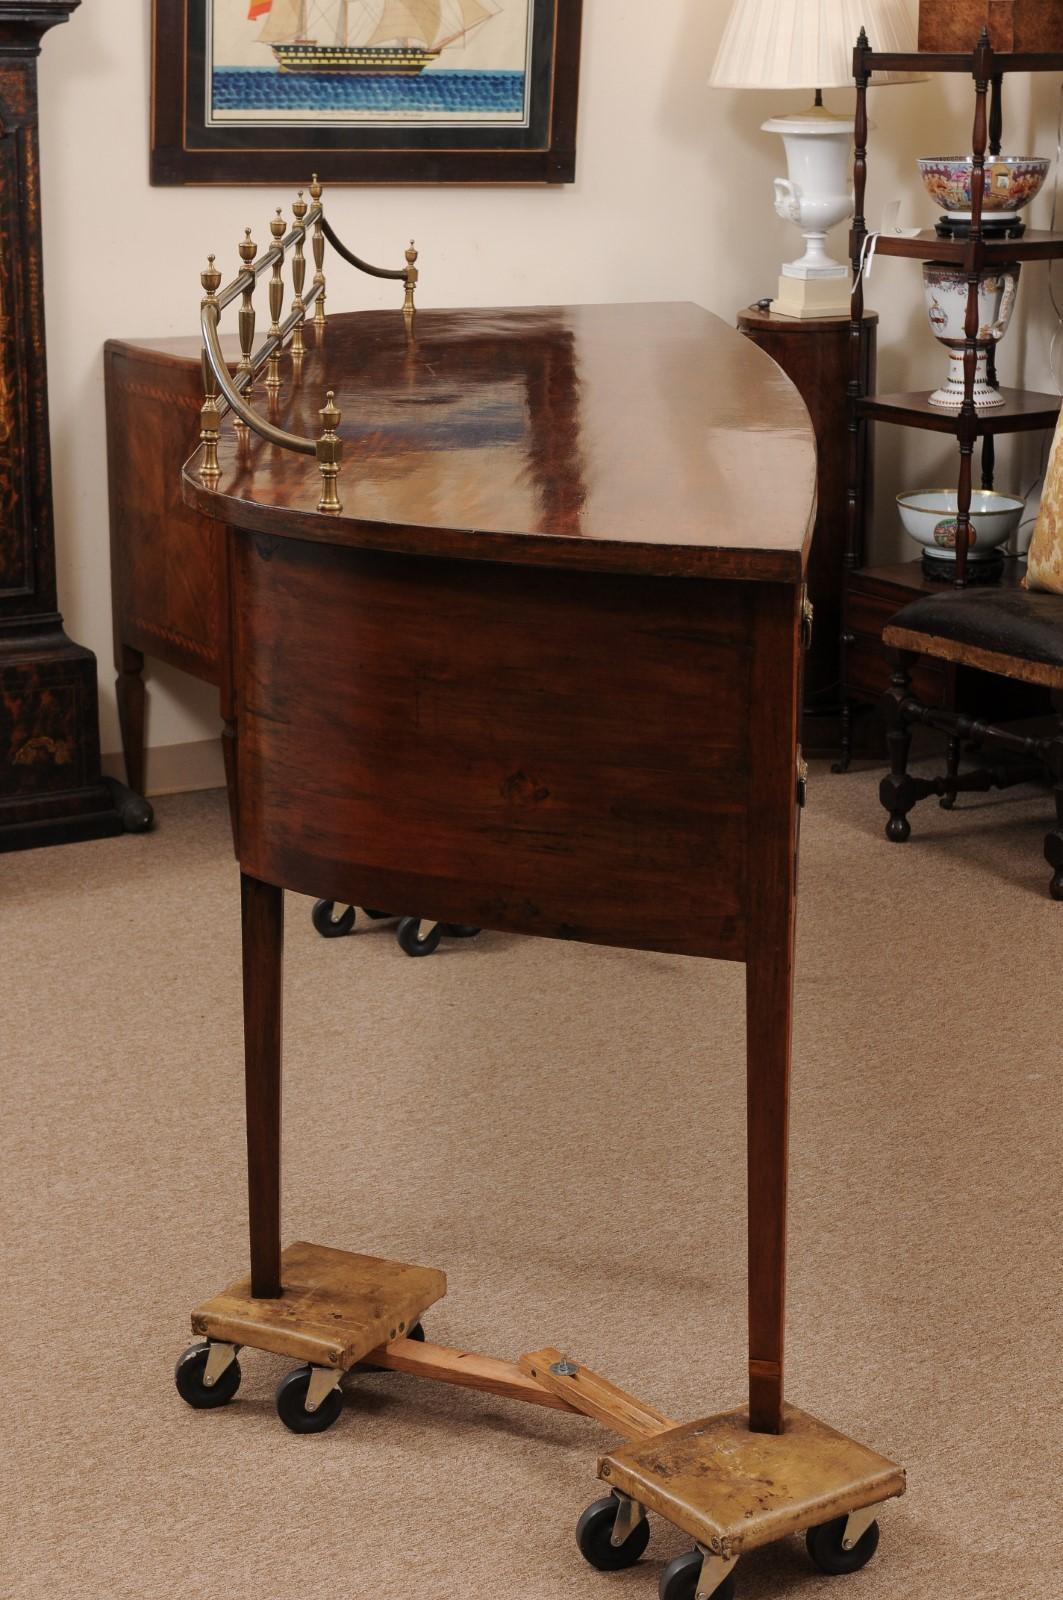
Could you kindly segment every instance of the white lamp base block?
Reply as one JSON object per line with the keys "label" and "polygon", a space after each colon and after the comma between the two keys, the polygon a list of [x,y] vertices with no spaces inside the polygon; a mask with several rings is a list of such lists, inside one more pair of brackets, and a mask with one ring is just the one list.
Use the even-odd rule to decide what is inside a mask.
{"label": "white lamp base block", "polygon": [[781,275],[778,281],[778,295],[771,303],[770,309],[775,314],[798,318],[813,318],[848,315],[850,311],[850,275],[846,270],[842,276],[822,277],[798,277]]}

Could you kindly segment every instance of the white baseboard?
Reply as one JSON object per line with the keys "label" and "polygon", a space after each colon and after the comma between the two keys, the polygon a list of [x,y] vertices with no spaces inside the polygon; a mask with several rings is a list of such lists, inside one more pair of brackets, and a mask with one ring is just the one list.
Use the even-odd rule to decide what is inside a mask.
{"label": "white baseboard", "polygon": [[[219,788],[225,785],[224,768],[220,738],[148,748],[146,752],[146,791],[149,796],[172,794]],[[102,765],[105,774],[125,782],[125,768],[121,751],[103,754]]]}

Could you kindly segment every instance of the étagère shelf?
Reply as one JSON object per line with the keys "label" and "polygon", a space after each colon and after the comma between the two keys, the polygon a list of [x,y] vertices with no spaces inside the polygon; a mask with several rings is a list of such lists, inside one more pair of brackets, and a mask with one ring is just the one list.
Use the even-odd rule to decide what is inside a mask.
{"label": "\u00e9tag\u00e8re shelf", "polygon": [[[851,682],[848,658],[856,638],[851,620],[859,601],[866,532],[866,500],[860,491],[868,447],[867,424],[881,422],[955,436],[958,447],[955,586],[967,585],[975,447],[979,442],[981,488],[994,488],[996,437],[1006,434],[1053,429],[1059,416],[1060,396],[1003,387],[1004,404],[980,408],[975,404],[979,319],[979,277],[988,266],[1063,259],[1063,232],[1026,229],[1011,237],[988,236],[983,226],[983,202],[986,190],[986,161],[1000,155],[1003,131],[1003,79],[1008,72],[1063,71],[1063,51],[1039,53],[993,51],[986,28],[970,53],[876,53],[862,29],[855,48],[853,65],[856,90],[854,173],[854,218],[849,240],[853,274],[848,392],[849,478],[841,661],[842,707],[840,770],[846,770],[852,753],[852,701],[863,697]],[[959,266],[968,280],[963,352],[964,396],[956,410],[932,404],[928,392],[872,393],[864,383],[860,351],[864,315],[863,266],[869,233],[865,218],[868,146],[867,88],[873,72],[965,73],[974,79],[975,105],[971,142],[972,160],[970,225],[965,237],[943,237],[932,228],[913,235],[878,234],[873,244],[877,255]],[[996,385],[995,346],[988,350],[988,380]],[[899,594],[898,607],[911,596]]]}

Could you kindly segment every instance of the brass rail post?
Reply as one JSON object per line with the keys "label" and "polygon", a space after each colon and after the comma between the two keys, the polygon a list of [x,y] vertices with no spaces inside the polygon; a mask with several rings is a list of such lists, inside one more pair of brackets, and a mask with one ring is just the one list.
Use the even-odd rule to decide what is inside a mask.
{"label": "brass rail post", "polygon": [[407,264],[405,271],[405,294],[403,310],[403,314],[409,317],[415,313],[415,291],[419,278],[419,274],[416,264],[419,255],[412,239],[409,247],[404,254]]}
{"label": "brass rail post", "polygon": [[[219,475],[218,444],[220,437],[220,412],[218,404],[218,385],[205,346],[201,358],[204,392],[205,398],[200,413],[200,437],[204,450],[201,474],[207,484],[217,483]],[[216,326],[219,314],[217,296],[221,281],[221,274],[215,265],[215,256],[209,255],[207,267],[199,274],[205,294],[201,302],[201,315],[212,316]]]}
{"label": "brass rail post", "polygon": [[317,510],[339,512],[342,508],[337,492],[337,481],[343,445],[336,431],[342,415],[334,402],[334,392],[328,391],[325,407],[320,410],[324,431],[317,442],[316,453],[322,480],[321,494]]}
{"label": "brass rail post", "polygon": [[305,352],[303,333],[303,322],[305,318],[305,304],[303,298],[303,291],[305,283],[306,265],[304,252],[305,230],[303,224],[309,205],[303,197],[304,193],[301,189],[292,205],[295,228],[299,230],[294,245],[292,265],[292,275],[294,295],[292,311],[298,318],[292,335],[291,350],[293,356],[302,356]]}
{"label": "brass rail post", "polygon": [[252,393],[254,377],[254,366],[252,361],[256,316],[253,298],[256,282],[253,266],[257,252],[257,244],[251,239],[251,228],[245,228],[245,235],[238,248],[244,269],[244,278],[241,291],[242,299],[238,314],[238,327],[241,355],[238,374],[246,376],[246,382],[240,383],[244,394],[248,399]]}
{"label": "brass rail post", "polygon": [[325,324],[325,313],[326,283],[323,269],[325,242],[321,203],[323,187],[314,173],[309,190],[312,201],[317,208],[312,239],[312,246],[315,269],[313,285],[320,290],[314,306],[314,325],[319,329]]}
{"label": "brass rail post", "polygon": [[275,216],[269,224],[274,243],[275,254],[268,291],[271,322],[268,338],[276,340],[276,346],[268,357],[266,383],[267,390],[274,394],[281,389],[280,363],[282,344],[282,331],[280,325],[280,317],[283,309],[284,287],[282,274],[284,255],[282,244],[286,228],[281,209],[277,208]]}

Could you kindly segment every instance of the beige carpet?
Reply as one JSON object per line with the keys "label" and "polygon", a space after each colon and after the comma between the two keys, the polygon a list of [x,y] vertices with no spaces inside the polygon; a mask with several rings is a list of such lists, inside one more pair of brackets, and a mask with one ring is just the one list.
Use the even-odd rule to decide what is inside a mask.
{"label": "beige carpet", "polygon": [[[220,793],[162,800],[154,835],[0,858],[3,1088],[4,1354],[0,1595],[25,1600],[635,1600],[654,1600],[659,1567],[686,1542],[659,1522],[643,1565],[613,1576],[586,1568],[573,1546],[575,1516],[597,1494],[594,1461],[607,1436],[592,1424],[394,1375],[353,1377],[342,1421],[323,1437],[295,1438],[276,1419],[271,1395],[288,1362],[246,1351],[239,1397],[226,1411],[193,1413],[170,1380],[192,1305],[245,1269],[237,880]],[[917,810],[909,846],[885,843],[872,770],[837,778],[815,769],[804,829],[794,1093],[789,1396],[908,1466],[909,1495],[884,1510],[878,1557],[848,1580],[818,1575],[797,1539],[749,1556],[739,1570],[739,1596],[899,1600],[1057,1600],[1063,1590],[1060,1538],[1059,1003],[1063,908],[1048,901],[1041,849],[1050,803],[1030,794]],[[308,901],[288,897],[286,1235],[445,1267],[451,1292],[428,1318],[430,1337],[507,1357],[554,1342],[677,1417],[700,1416],[743,1399],[742,971],[737,967],[490,935],[411,962],[381,924],[328,944],[310,930]]]}

